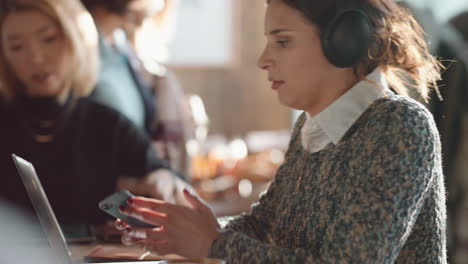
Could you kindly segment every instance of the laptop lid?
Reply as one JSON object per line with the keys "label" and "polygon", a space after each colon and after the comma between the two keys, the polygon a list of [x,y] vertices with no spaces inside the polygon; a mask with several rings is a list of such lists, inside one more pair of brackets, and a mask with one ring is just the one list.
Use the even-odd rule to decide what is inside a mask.
{"label": "laptop lid", "polygon": [[35,169],[31,163],[12,153],[13,160],[29,197],[42,227],[52,249],[57,258],[57,263],[72,264],[71,255],[60,227],[37,175]]}
{"label": "laptop lid", "polygon": [[[24,159],[12,153],[13,160],[33,206],[42,228],[47,237],[50,246],[53,251],[57,264],[73,264],[70,251],[68,247],[62,231],[53,211],[33,165]],[[137,263],[154,264],[167,263],[164,261],[143,261],[121,262],[119,260],[118,264],[133,264]],[[109,264],[116,264],[117,262],[105,262]]]}

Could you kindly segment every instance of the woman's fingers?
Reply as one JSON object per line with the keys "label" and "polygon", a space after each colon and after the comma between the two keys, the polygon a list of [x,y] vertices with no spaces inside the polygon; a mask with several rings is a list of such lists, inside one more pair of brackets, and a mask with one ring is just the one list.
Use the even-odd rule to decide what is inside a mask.
{"label": "woman's fingers", "polygon": [[114,225],[116,229],[122,231],[127,229],[131,227],[125,222],[125,220],[118,219],[114,221]]}
{"label": "woman's fingers", "polygon": [[129,246],[137,245],[151,252],[159,254],[166,254],[171,253],[170,248],[168,245],[168,240],[170,239],[167,234],[163,228],[156,228],[152,229],[142,228],[132,228],[131,231],[126,231],[122,237],[122,244]]}
{"label": "woman's fingers", "polygon": [[163,227],[158,227],[151,229],[145,228],[141,228],[135,227],[137,228],[132,228],[132,229],[125,232],[125,235],[132,238],[137,239],[158,240],[166,240],[170,239],[170,237],[166,231],[167,230]]}
{"label": "woman's fingers", "polygon": [[144,242],[144,239],[138,238],[132,237],[134,236],[129,235],[130,232],[129,232],[122,235],[121,240],[123,245],[129,246],[140,245]]}
{"label": "woman's fingers", "polygon": [[184,197],[189,206],[175,205],[152,199],[138,197],[132,198],[128,205],[121,209],[122,213],[131,216],[148,223],[158,226],[154,228],[133,227],[125,232],[123,243],[128,244],[137,244],[149,251],[154,253],[161,254],[176,253],[184,256],[205,257],[213,240],[217,237],[219,225],[211,211],[199,197],[188,190],[184,190]]}
{"label": "woman's fingers", "polygon": [[197,196],[192,194],[188,189],[184,189],[183,192],[185,197],[190,204],[194,209],[198,211],[203,210],[207,208],[206,204]]}
{"label": "woman's fingers", "polygon": [[146,235],[148,240],[155,240],[153,241],[162,240],[170,240],[171,238],[168,234],[167,229],[163,227],[159,227],[161,228],[155,228],[151,230],[147,230]]}
{"label": "woman's fingers", "polygon": [[132,206],[124,206],[120,208],[120,210],[123,214],[133,217],[144,222],[158,226],[163,226],[167,224],[168,223],[167,218],[167,214],[151,210],[145,208],[141,208]]}
{"label": "woman's fingers", "polygon": [[158,240],[158,235],[152,234],[151,236],[151,233],[159,233],[160,228],[149,229],[147,228],[133,227],[133,228],[125,230],[123,235],[122,238],[122,243],[126,245],[137,245],[144,246],[143,244],[145,240],[151,239]]}
{"label": "woman's fingers", "polygon": [[173,210],[178,207],[177,206],[173,204],[168,203],[164,201],[150,198],[140,197],[131,197],[127,202],[130,206],[145,208],[150,210],[159,212],[163,213],[167,213],[169,211]]}

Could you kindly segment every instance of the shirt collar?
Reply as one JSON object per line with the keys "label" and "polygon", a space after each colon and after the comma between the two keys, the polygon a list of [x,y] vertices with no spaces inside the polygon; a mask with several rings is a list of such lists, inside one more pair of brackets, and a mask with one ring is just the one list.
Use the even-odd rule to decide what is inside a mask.
{"label": "shirt collar", "polygon": [[343,95],[336,100],[321,112],[313,117],[312,117],[319,125],[328,137],[332,143],[337,144],[353,124],[359,117],[374,101],[391,93],[387,83],[383,74],[379,68],[377,68],[364,79],[359,82]]}

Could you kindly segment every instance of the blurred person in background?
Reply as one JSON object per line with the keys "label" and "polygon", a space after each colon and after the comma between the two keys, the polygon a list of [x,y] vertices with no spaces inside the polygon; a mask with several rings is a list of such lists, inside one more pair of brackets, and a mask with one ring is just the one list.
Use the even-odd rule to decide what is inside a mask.
{"label": "blurred person in background", "polygon": [[28,207],[29,201],[10,155],[15,153],[34,164],[48,197],[60,223],[64,225],[99,224],[108,218],[97,206],[98,202],[116,189],[126,189],[146,196],[157,197],[173,202],[180,201],[182,188],[186,184],[154,152],[148,137],[123,115],[86,97],[95,85],[99,67],[97,32],[90,16],[79,0],[0,0],[0,93],[5,100],[4,110],[0,111],[0,121],[2,125],[0,132],[0,196],[20,206]]}
{"label": "blurred person in background", "polygon": [[188,173],[190,166],[189,157],[185,146],[188,140],[194,138],[194,126],[189,105],[183,90],[173,72],[164,65],[160,53],[167,53],[167,40],[170,34],[172,26],[171,20],[175,19],[179,0],[135,0],[130,2],[125,17],[124,31],[119,32],[121,37],[128,40],[134,52],[130,53],[136,56],[129,56],[134,66],[142,76],[151,86],[157,99],[157,122],[153,137],[158,154],[170,162],[172,168],[179,171]]}
{"label": "blurred person in background", "polygon": [[466,194],[468,189],[466,156],[468,157],[468,121],[466,114],[468,107],[468,46],[462,35],[463,30],[462,23],[459,19],[460,14],[448,22],[441,23],[437,21],[431,9],[418,7],[407,2],[400,3],[411,11],[422,27],[432,55],[436,56],[444,66],[444,70],[441,74],[441,80],[437,81],[440,88],[440,94],[444,100],[438,100],[438,95],[433,93],[427,105],[432,113],[440,135],[443,161],[442,160],[447,191],[447,248],[449,263],[467,263],[468,255],[464,245],[466,244],[464,236],[467,217],[465,213],[468,200]]}
{"label": "blurred person in background", "polygon": [[[453,65],[448,69],[452,68],[450,75],[451,79],[447,80],[448,88],[452,90],[452,100],[446,103],[448,108],[458,115],[444,115],[444,120],[456,122],[457,126],[453,130],[451,136],[455,136],[456,140],[450,146],[453,150],[448,158],[452,158],[452,169],[453,176],[448,185],[448,204],[450,224],[450,242],[449,253],[453,258],[452,263],[464,263],[468,262],[468,230],[467,226],[468,218],[468,165],[467,163],[468,153],[468,54],[468,11],[464,10],[449,20],[448,25],[456,30],[459,37],[457,40],[457,49],[454,50],[451,46],[445,46],[447,54],[447,50],[452,52],[451,57]],[[442,31],[446,34],[447,30]]]}
{"label": "blurred person in background", "polygon": [[304,112],[297,121],[284,162],[267,191],[249,213],[240,216],[221,229],[211,210],[200,200],[188,191],[183,192],[193,207],[182,207],[157,200],[139,197],[129,199],[122,212],[159,226],[156,230],[132,227],[116,220],[117,227],[126,229],[123,241],[127,244],[137,244],[157,254],[176,253],[183,256],[221,258],[230,263],[446,263],[446,218],[444,178],[442,168],[440,139],[433,117],[426,107],[408,96],[409,91],[419,93],[423,99],[428,100],[430,91],[440,77],[441,64],[429,53],[422,30],[411,14],[392,0],[339,1],[267,0],[265,23],[266,45],[257,65],[266,71],[281,104]]}
{"label": "blurred person in background", "polygon": [[116,40],[116,31],[124,27],[125,21],[125,16],[131,3],[137,0],[82,0],[82,2],[91,14],[96,24],[99,34],[99,50],[101,65],[101,70],[99,74],[97,84],[91,95],[93,99],[114,109],[123,114],[150,137],[152,136],[156,125],[156,103],[154,94],[148,82],[143,79],[141,75],[132,63],[131,57],[133,52],[128,42],[124,37],[120,42]]}
{"label": "blurred person in background", "polygon": [[[155,35],[166,25],[166,21],[172,19],[175,14],[177,6],[177,0],[81,0],[91,12],[100,32],[100,48],[102,68],[97,86],[91,97],[121,112],[145,130],[154,142],[154,146],[160,157],[168,161],[171,167],[178,171],[188,173],[189,165],[189,159],[186,149],[186,142],[192,135],[190,112],[185,99],[184,94],[175,76],[161,63],[152,56],[154,52],[153,42],[145,44],[152,46],[152,51],[137,49],[137,35]],[[144,24],[152,28],[141,34]],[[141,41],[148,42],[144,36]],[[141,126],[143,120],[145,125]]]}
{"label": "blurred person in background", "polygon": [[450,19],[449,23],[453,25],[461,34],[467,43],[468,41],[468,10],[467,12],[466,10],[462,12]]}

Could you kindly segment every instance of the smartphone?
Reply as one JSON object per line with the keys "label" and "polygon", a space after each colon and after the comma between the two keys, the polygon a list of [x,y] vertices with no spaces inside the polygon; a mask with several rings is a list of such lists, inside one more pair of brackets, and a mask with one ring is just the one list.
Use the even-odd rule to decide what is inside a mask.
{"label": "smartphone", "polygon": [[100,209],[104,211],[114,217],[125,221],[128,225],[138,227],[154,228],[158,226],[156,226],[142,221],[133,217],[125,215],[120,212],[119,207],[123,205],[127,207],[127,199],[135,196],[127,190],[121,190],[107,197],[98,204]]}

